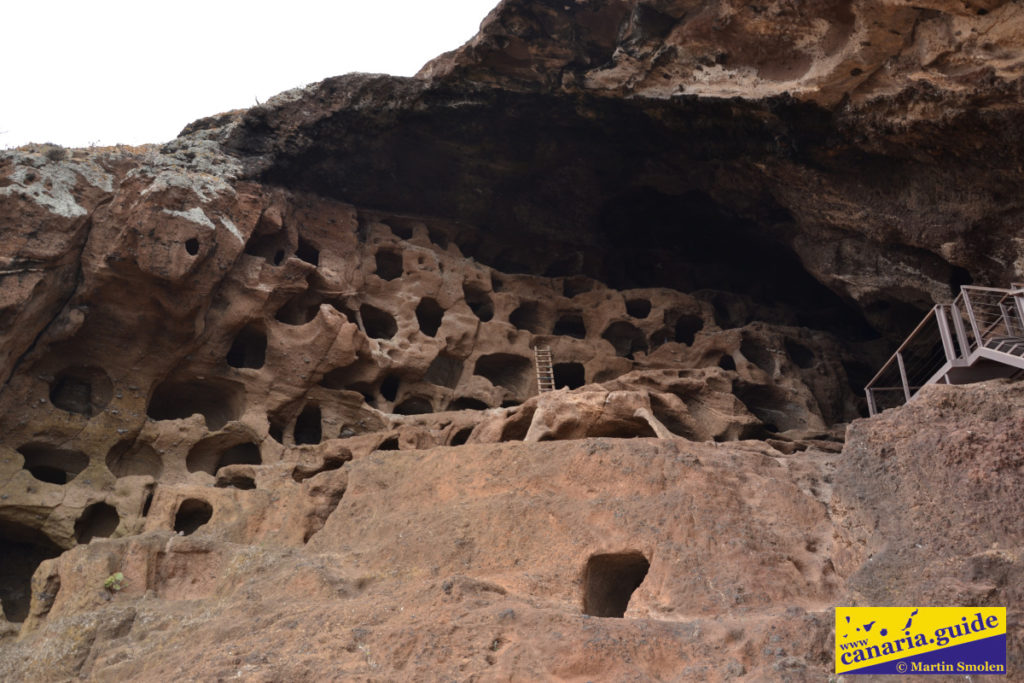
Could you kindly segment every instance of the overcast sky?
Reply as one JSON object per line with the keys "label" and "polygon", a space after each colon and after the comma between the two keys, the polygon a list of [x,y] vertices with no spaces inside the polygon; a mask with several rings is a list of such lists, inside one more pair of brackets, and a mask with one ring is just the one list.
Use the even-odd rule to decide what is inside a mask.
{"label": "overcast sky", "polygon": [[141,0],[12,0],[4,4],[2,39],[5,65],[0,71],[0,149],[32,142],[51,142],[67,146],[158,143],[174,138],[185,125],[197,118],[261,102],[284,90],[354,71],[412,75],[428,60],[469,40],[497,0],[287,0],[269,3],[262,0],[178,0],[166,3]]}

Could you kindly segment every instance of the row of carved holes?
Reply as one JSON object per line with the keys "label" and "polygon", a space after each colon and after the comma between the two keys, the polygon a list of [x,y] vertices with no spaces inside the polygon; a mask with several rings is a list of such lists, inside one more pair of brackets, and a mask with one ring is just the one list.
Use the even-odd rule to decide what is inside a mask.
{"label": "row of carved holes", "polygon": [[[510,354],[493,354],[479,359],[473,373],[487,378],[492,384],[510,389],[515,393],[531,392],[533,387],[532,362],[527,358]],[[464,360],[441,352],[432,362],[423,378],[426,383],[451,389],[457,388],[464,373]],[[359,390],[370,405],[376,404],[373,388],[349,381],[352,374],[349,368],[339,368],[324,375],[320,384],[329,389]],[[585,371],[582,364],[576,362],[556,363],[554,369],[556,388],[579,388],[585,384]],[[412,395],[395,406],[392,412],[409,415],[433,412],[433,407],[427,398]],[[402,380],[397,375],[388,375],[380,383],[377,391],[382,399],[393,404],[401,391]],[[492,407],[478,398],[463,396],[450,401],[446,410],[483,410]]]}
{"label": "row of carved holes", "polygon": [[[630,323],[620,321],[610,325],[601,336],[615,345],[620,355],[629,355],[638,350],[647,350],[648,343],[642,332]],[[307,292],[292,299],[281,308],[275,316],[277,320],[292,325],[304,325],[313,320],[319,310],[321,300]],[[363,304],[359,310],[367,335],[373,338],[390,339],[398,332],[397,322],[392,314],[368,304]],[[703,321],[695,316],[680,316],[676,322],[674,336],[666,327],[652,334],[650,345],[656,347],[672,339],[679,343],[692,344],[695,334],[703,327]],[[420,301],[415,313],[421,332],[434,338],[442,323],[445,311],[435,299],[425,298]],[[511,313],[509,320],[515,327],[538,334],[546,333],[539,318],[539,310],[535,302],[526,302]],[[582,316],[578,313],[563,313],[555,323],[552,331],[554,335],[585,339],[587,334]],[[464,291],[466,302],[481,321],[490,321],[494,314],[493,303],[484,291],[467,286]],[[258,346],[261,342],[265,353],[265,334],[260,331],[249,330],[248,337],[236,341],[236,345]],[[247,364],[242,360],[241,351],[233,346],[234,356],[239,359],[231,363],[235,367],[261,367]],[[330,303],[353,320],[353,314],[335,303]]]}
{"label": "row of carved holes", "polygon": [[[88,464],[88,457],[79,451],[56,448],[45,444],[31,443],[18,448],[24,459],[24,469],[38,481],[63,485],[73,480]],[[162,473],[162,460],[149,444],[134,445],[132,441],[123,441],[111,448],[106,457],[106,465],[110,472],[118,478],[129,476],[149,476],[159,480]],[[201,441],[190,452],[186,460],[186,466],[189,472],[204,471],[214,475],[221,467],[236,464],[262,464],[258,446],[252,443],[246,443],[219,450]]]}
{"label": "row of carved holes", "polygon": [[[292,428],[292,436],[294,445],[313,445],[321,443],[323,436],[322,414],[319,406],[315,404],[307,404],[296,418]],[[285,441],[285,432],[286,422],[279,416],[271,415],[270,420],[269,436],[282,445]]]}
{"label": "row of carved holes", "polygon": [[[286,259],[289,248],[287,235],[282,231],[270,234],[253,235],[247,243],[244,249],[245,254],[262,258],[273,266],[281,266]],[[319,266],[319,251],[315,245],[300,236],[294,254],[297,258],[314,266]]]}

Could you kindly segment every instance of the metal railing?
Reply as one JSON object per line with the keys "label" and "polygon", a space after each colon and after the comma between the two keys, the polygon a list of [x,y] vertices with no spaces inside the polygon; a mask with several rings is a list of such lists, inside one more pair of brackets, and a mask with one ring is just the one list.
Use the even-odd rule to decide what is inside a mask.
{"label": "metal railing", "polygon": [[972,350],[983,346],[987,346],[996,339],[1024,336],[1024,324],[1022,320],[1021,296],[1024,292],[1021,288],[1006,289],[964,286],[960,296],[963,300],[973,329]]}
{"label": "metal railing", "polygon": [[[999,361],[999,356],[985,351],[994,351],[1024,359],[1024,286],[1015,283],[1011,289],[970,286],[964,285],[953,303],[935,305],[867,385],[865,391],[870,415],[874,415],[883,410],[901,405],[911,400],[925,385],[949,379],[949,372],[952,368],[972,366],[980,356]],[[1014,367],[1024,367],[1020,363],[1011,362]]]}

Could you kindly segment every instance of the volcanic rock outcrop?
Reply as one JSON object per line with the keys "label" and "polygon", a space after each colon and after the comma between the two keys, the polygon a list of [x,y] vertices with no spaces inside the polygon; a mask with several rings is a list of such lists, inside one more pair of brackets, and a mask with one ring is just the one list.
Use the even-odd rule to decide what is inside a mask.
{"label": "volcanic rock outcrop", "polygon": [[[175,165],[175,157],[152,150],[116,181],[116,162],[103,171],[118,190],[79,217],[48,213],[56,235],[70,235],[59,258],[75,267],[50,273],[17,261],[24,307],[13,306],[12,349],[10,376],[1,399],[9,483],[1,507],[13,528],[33,530],[63,549],[96,537],[170,526],[175,506],[196,497],[230,520],[259,517],[245,503],[264,488],[260,469],[284,462],[335,463],[379,449],[422,448],[452,444],[613,436],[725,441],[775,435],[780,442],[832,437],[828,426],[855,413],[850,396],[829,380],[842,374],[843,346],[826,333],[763,323],[722,330],[710,303],[668,288],[615,291],[584,277],[550,278],[502,273],[464,258],[442,224],[360,211],[346,204],[222,179]],[[298,516],[275,541],[304,543],[331,511],[312,501],[303,514],[277,507],[272,512]],[[553,349],[556,386],[565,391],[536,398],[533,347],[542,343]],[[32,167],[44,178],[69,164],[74,182],[75,164],[26,150],[12,155],[15,175]],[[231,540],[254,542],[283,520],[241,525]],[[38,281],[57,293],[44,314],[33,288]],[[27,193],[16,196],[27,212],[38,199]],[[292,477],[291,487],[315,476],[315,469]]]}
{"label": "volcanic rock outcrop", "polygon": [[[76,150],[41,144],[0,153],[0,630],[0,679],[430,678],[437,677],[820,680],[831,671],[830,608],[842,600],[1008,604],[1014,625],[1020,614],[1013,578],[1020,548],[1013,421],[1021,406],[1017,387],[935,388],[907,408],[846,428],[865,411],[859,388],[922,311],[967,281],[1020,279],[1022,133],[1020,13],[1013,3],[904,7],[871,2],[761,5],[506,0],[467,45],[428,64],[416,79],[351,74],[280,95],[262,106],[196,121],[165,146]],[[533,350],[551,348],[556,391],[538,395]],[[931,489],[962,483],[956,514],[933,509]],[[997,530],[979,532],[993,505],[1001,512]],[[196,641],[209,647],[199,658],[181,656]]]}

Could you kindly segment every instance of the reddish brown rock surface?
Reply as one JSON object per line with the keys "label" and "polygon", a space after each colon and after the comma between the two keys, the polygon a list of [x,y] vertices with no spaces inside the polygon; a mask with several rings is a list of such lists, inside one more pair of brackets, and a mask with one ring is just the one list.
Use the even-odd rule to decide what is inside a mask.
{"label": "reddish brown rock surface", "polygon": [[[0,623],[0,679],[9,680],[579,679],[824,680],[831,674],[831,607],[847,603],[1008,605],[1012,661],[1019,656],[1019,388],[1004,384],[935,388],[901,410],[845,427],[864,410],[859,388],[920,311],[965,281],[1019,279],[1020,162],[1019,20],[1012,4],[916,7],[855,3],[805,6],[603,2],[564,4],[505,1],[468,45],[429,64],[416,80],[354,74],[282,94],[264,106],[200,120],[163,147],[68,150],[44,144],[0,153]],[[536,346],[551,347],[556,391],[537,395]],[[125,577],[120,592],[103,586],[118,571]]]}

